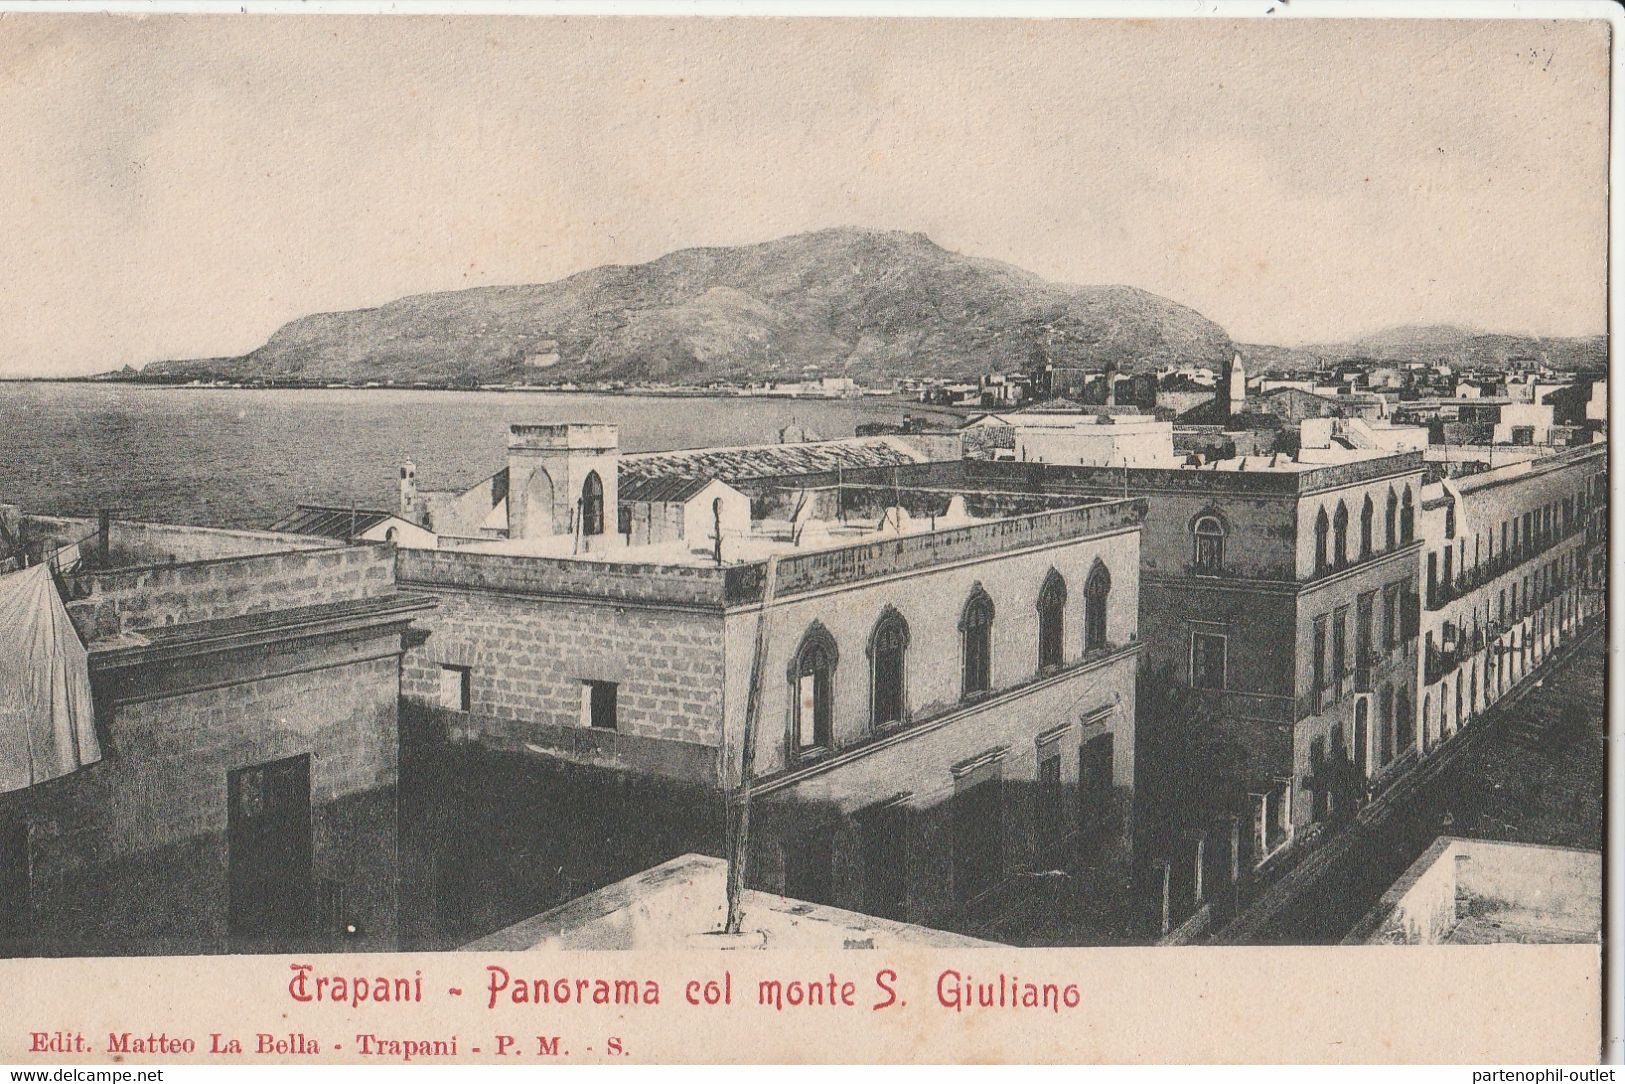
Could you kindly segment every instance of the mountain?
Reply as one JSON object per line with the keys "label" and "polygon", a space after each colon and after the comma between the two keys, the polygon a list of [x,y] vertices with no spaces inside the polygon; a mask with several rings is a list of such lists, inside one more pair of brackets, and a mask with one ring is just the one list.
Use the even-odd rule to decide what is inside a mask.
{"label": "mountain", "polygon": [[1225,331],[1193,310],[1133,287],[1060,285],[1008,264],[948,252],[920,233],[839,228],[807,233],[753,245],[680,250],[641,265],[601,267],[546,284],[487,287],[406,297],[377,308],[309,315],[282,326],[265,344],[241,358],[156,362],[144,369],[144,377],[414,382],[688,382],[841,375],[869,380],[897,377],[971,377],[990,370],[1027,369],[1046,361],[1094,368],[1113,361],[1130,370],[1167,364],[1218,366],[1233,349]]}
{"label": "mountain", "polygon": [[1607,337],[1603,335],[1576,337],[1544,337],[1493,333],[1451,325],[1404,325],[1386,329],[1349,342],[1287,347],[1238,343],[1249,375],[1289,369],[1314,369],[1347,360],[1448,364],[1460,368],[1504,370],[1516,362],[1537,361],[1560,370],[1599,372],[1607,370]]}

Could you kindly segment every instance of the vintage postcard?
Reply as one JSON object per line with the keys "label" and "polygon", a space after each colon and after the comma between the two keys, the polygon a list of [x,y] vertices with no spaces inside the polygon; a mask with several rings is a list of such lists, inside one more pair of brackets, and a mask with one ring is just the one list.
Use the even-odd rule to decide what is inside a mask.
{"label": "vintage postcard", "polygon": [[0,738],[0,1061],[36,1065],[671,1062],[1595,1062],[1604,1055],[1610,112],[1617,12],[1605,3],[1374,11],[1276,0],[1184,18],[1162,8],[862,17],[566,12],[363,14],[229,6],[187,13],[5,10],[0,26]]}

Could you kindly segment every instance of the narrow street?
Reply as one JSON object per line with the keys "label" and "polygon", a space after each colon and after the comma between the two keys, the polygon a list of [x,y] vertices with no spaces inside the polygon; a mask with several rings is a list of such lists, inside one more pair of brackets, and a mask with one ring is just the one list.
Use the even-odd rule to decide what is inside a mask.
{"label": "narrow street", "polygon": [[1571,641],[1530,687],[1500,703],[1477,724],[1482,733],[1464,732],[1457,740],[1465,743],[1430,781],[1324,844],[1330,860],[1311,861],[1286,876],[1210,939],[1213,944],[1336,944],[1436,837],[1450,835],[1600,849],[1602,845],[1605,788],[1604,685],[1607,643],[1605,626],[1599,621],[1576,641]]}

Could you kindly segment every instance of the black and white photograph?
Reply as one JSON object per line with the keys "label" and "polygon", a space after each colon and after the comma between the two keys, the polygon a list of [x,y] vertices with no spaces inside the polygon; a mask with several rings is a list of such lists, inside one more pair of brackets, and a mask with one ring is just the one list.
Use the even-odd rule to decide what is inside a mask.
{"label": "black and white photograph", "polygon": [[[1610,102],[1617,18],[1600,5],[1465,5],[1462,17],[1355,17],[1342,6],[1280,0],[1213,17],[991,17],[636,14],[289,12],[290,6],[0,13],[0,981],[74,962],[226,956],[271,975],[266,1001],[428,1002],[448,984],[398,954],[442,954],[490,1004],[556,1001],[634,1019],[656,983],[558,982],[672,951],[766,967],[804,952],[857,961],[866,1028],[880,957],[957,961],[893,979],[927,1010],[1065,1020],[1095,995],[1042,964],[1049,949],[1145,949],[1214,967],[1220,949],[1318,948],[1316,969],[1374,957],[1422,969],[1503,959],[1492,946],[1569,946],[1590,961],[1594,1000],[1567,1007],[1602,1057],[1608,650]],[[156,1046],[30,1010],[6,1009],[0,1059],[66,1064],[209,1048]],[[486,1058],[476,1038],[398,1048],[348,1029],[259,1050],[266,1061]],[[851,1005],[836,976],[771,996]],[[769,997],[735,968],[716,990],[723,1005]],[[1323,1059],[1407,1060],[1376,1044]],[[1024,964],[970,973],[981,952]]]}

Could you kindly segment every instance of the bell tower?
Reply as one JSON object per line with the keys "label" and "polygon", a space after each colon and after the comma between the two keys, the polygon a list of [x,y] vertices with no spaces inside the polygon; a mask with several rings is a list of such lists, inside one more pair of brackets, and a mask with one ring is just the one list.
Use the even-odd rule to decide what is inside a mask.
{"label": "bell tower", "polygon": [[516,539],[569,535],[579,535],[583,552],[602,547],[606,540],[616,538],[618,451],[618,427],[607,424],[564,423],[536,425],[512,424],[508,436],[508,501],[509,537]]}

